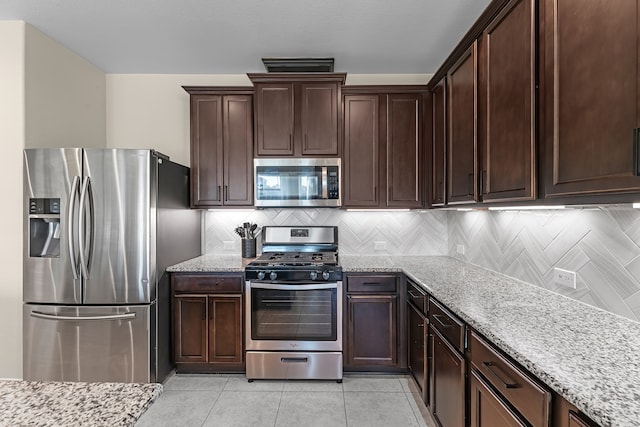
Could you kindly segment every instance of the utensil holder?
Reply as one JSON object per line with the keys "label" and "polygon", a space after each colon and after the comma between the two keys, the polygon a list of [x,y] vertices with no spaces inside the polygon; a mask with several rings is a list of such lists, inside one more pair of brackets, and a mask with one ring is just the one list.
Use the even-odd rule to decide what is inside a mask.
{"label": "utensil holder", "polygon": [[242,239],[242,257],[245,258],[255,258],[256,256],[256,239]]}

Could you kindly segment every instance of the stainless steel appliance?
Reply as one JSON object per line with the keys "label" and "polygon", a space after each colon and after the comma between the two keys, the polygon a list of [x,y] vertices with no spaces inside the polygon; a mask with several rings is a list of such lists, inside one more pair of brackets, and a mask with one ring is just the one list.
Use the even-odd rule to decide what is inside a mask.
{"label": "stainless steel appliance", "polygon": [[172,368],[170,357],[170,292],[167,273],[163,272],[167,266],[198,255],[200,251],[200,213],[189,209],[189,169],[151,150],[129,150],[61,148],[57,149],[28,149],[24,151],[24,197],[25,201],[23,283],[23,375],[25,380],[151,382],[163,380]]}
{"label": "stainless steel appliance", "polygon": [[246,266],[246,375],[248,379],[328,379],[341,381],[343,364],[342,353],[342,270],[338,262],[338,227],[275,227],[265,226],[263,230],[263,255]]}
{"label": "stainless steel appliance", "polygon": [[269,159],[261,158],[254,160],[255,194],[255,206],[260,207],[337,207],[341,206],[340,167],[342,161],[338,158],[305,158]]}

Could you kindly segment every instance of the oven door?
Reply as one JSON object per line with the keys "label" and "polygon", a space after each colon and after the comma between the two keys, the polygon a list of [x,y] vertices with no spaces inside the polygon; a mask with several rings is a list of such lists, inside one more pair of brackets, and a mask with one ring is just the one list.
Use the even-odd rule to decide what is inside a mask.
{"label": "oven door", "polygon": [[248,328],[246,335],[246,350],[281,351],[342,351],[342,282],[302,284],[282,283],[267,283],[246,281],[246,324]]}

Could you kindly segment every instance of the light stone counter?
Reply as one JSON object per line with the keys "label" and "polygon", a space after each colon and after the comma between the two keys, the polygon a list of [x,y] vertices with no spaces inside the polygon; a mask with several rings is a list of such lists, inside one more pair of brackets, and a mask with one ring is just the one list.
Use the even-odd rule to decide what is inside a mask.
{"label": "light stone counter", "polygon": [[640,324],[549,291],[448,257],[394,257],[340,256],[344,272],[403,272],[419,284],[472,327],[485,336],[555,391],[603,426],[636,427],[640,425]]}
{"label": "light stone counter", "polygon": [[206,254],[174,265],[167,268],[167,272],[244,272],[244,269],[248,263],[254,260],[256,258],[242,258],[241,256],[229,255],[222,255]]}
{"label": "light stone counter", "polygon": [[[640,425],[640,324],[527,283],[447,257],[371,256],[339,255],[344,272],[403,272],[467,323],[490,340],[555,391],[603,426],[636,427]],[[172,272],[205,272],[242,271],[249,261],[236,256],[205,255],[168,268]]]}
{"label": "light stone counter", "polygon": [[33,382],[14,380],[16,381],[0,381],[0,426],[102,426],[106,427],[121,426],[132,426],[163,390],[161,384],[59,382]]}

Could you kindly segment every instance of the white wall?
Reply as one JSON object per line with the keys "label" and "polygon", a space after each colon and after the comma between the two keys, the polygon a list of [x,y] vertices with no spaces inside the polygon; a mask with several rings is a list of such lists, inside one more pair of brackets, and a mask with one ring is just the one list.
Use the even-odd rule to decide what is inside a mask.
{"label": "white wall", "polygon": [[0,354],[0,378],[22,378],[22,208],[22,153],[25,137],[25,84],[24,80],[25,52],[25,23],[17,21],[0,21],[0,140],[2,144],[3,163],[2,172],[3,178],[0,182],[0,193],[3,197],[3,208],[0,212],[0,221],[2,225],[2,239],[0,239],[0,269],[2,276],[0,283],[0,340],[2,347]]}
{"label": "white wall", "polygon": [[26,147],[106,147],[106,76],[101,70],[47,36],[27,23],[26,30]]}
{"label": "white wall", "polygon": [[[189,94],[183,90],[181,86],[252,86],[246,74],[230,75],[177,75],[135,74],[108,74],[106,83],[107,121],[107,146],[113,148],[153,148],[170,156],[172,160],[185,165],[190,165],[189,138]],[[396,75],[374,74],[347,74],[346,85],[387,84],[427,84],[430,74],[402,74]]]}

